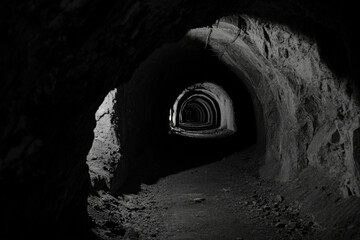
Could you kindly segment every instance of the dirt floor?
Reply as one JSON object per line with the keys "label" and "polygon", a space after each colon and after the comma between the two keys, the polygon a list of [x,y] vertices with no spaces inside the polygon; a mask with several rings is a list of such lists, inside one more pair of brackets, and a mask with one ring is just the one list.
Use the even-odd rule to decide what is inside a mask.
{"label": "dirt floor", "polygon": [[180,172],[160,179],[157,183],[150,185],[141,184],[141,190],[136,194],[130,194],[114,197],[103,191],[99,191],[97,196],[93,195],[89,196],[89,204],[88,211],[94,222],[93,230],[100,239],[167,239],[171,240],[202,239],[213,240],[224,239],[243,240],[252,239],[321,239],[325,229],[316,222],[311,214],[303,214],[300,210],[301,205],[298,201],[286,197],[282,194],[284,190],[282,185],[273,181],[262,180],[257,177],[259,158],[254,156],[253,151],[244,151],[210,164]]}

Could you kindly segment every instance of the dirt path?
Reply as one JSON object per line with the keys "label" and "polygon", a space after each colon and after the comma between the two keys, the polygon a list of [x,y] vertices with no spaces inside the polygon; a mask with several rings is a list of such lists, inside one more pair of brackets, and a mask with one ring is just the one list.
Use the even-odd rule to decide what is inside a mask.
{"label": "dirt path", "polygon": [[214,163],[168,176],[159,180],[155,185],[142,185],[139,193],[115,198],[103,192],[99,193],[101,198],[94,196],[89,197],[89,212],[95,221],[94,230],[101,239],[167,239],[172,240],[201,239],[239,239],[319,239],[322,230],[309,217],[299,214],[299,207],[297,202],[289,202],[278,194],[279,186],[273,182],[260,180],[256,177],[256,168],[255,159],[248,154],[241,153]]}

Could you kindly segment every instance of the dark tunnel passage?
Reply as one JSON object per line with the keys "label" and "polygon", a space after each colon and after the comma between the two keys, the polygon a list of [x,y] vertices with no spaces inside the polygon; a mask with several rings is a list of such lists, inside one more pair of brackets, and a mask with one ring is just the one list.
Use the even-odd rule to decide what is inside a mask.
{"label": "dark tunnel passage", "polygon": [[[182,170],[219,160],[235,152],[256,144],[257,133],[254,108],[251,96],[245,85],[230,69],[223,65],[209,49],[205,49],[203,43],[185,38],[177,44],[170,44],[159,49],[142,64],[135,73],[131,82],[118,89],[119,95],[116,108],[120,120],[119,124],[127,128],[120,128],[119,135],[123,156],[122,156],[129,165],[128,172],[129,177],[123,185],[131,189],[141,181],[152,182],[161,177]],[[219,85],[228,93],[233,102],[234,108],[234,117],[238,131],[232,135],[221,138],[207,139],[192,138],[184,136],[169,134],[169,109],[184,89],[195,83],[211,82]]]}
{"label": "dark tunnel passage", "polygon": [[[235,16],[218,20],[212,27],[192,29],[178,42],[165,44],[158,48],[136,68],[130,81],[121,85],[111,92],[103,103],[112,103],[107,107],[100,107],[96,115],[99,126],[104,118],[110,126],[111,134],[103,137],[114,139],[115,148],[99,144],[101,137],[94,140],[93,149],[110,149],[110,157],[103,161],[90,151],[88,161],[93,189],[88,199],[90,207],[106,206],[109,197],[121,208],[114,213],[110,210],[110,215],[125,217],[125,222],[138,227],[138,232],[151,238],[170,239],[166,234],[174,234],[175,239],[186,239],[187,229],[191,229],[191,239],[206,237],[217,239],[223,233],[227,240],[238,235],[241,228],[249,239],[268,239],[268,233],[278,239],[304,239],[318,239],[322,232],[312,220],[313,213],[325,222],[332,218],[329,209],[334,208],[339,198],[337,187],[330,175],[343,176],[345,180],[339,188],[344,196],[356,195],[357,187],[356,173],[357,169],[340,159],[353,158],[342,150],[348,146],[355,125],[344,125],[344,118],[353,119],[356,115],[344,115],[338,106],[341,101],[344,108],[353,108],[352,100],[347,99],[348,89],[338,85],[337,80],[328,81],[324,76],[333,76],[331,71],[319,60],[318,50],[310,40],[288,34],[289,29],[276,25],[269,27],[266,22],[257,22],[252,19]],[[199,209],[191,203],[203,203],[209,213],[207,218],[200,218],[199,222],[191,217]],[[173,226],[152,223],[153,216],[159,222],[170,221]],[[203,226],[205,231],[196,231],[192,225],[196,222]],[[312,214],[298,217],[302,203],[306,212]],[[247,224],[260,226],[270,224],[270,228],[264,227],[248,228]],[[231,203],[239,198],[244,200],[237,207]],[[344,203],[342,216],[350,214]],[[247,217],[260,209],[263,214]],[[96,220],[96,209],[88,213]],[[215,224],[213,231],[207,232],[209,224]],[[321,207],[313,203],[323,199],[325,194],[328,199],[320,201]],[[155,226],[163,226],[167,226],[158,233]],[[318,167],[328,170],[329,176],[320,171]],[[280,232],[275,228],[283,228],[292,233]],[[150,215],[144,218],[138,211],[143,211]],[[285,204],[283,195],[292,202]],[[274,184],[274,180],[288,184]],[[329,189],[327,194],[318,190]],[[279,206],[290,210],[278,210]],[[240,222],[246,224],[238,229]],[[234,21],[243,24],[240,28]],[[357,208],[356,202],[350,209]],[[299,182],[307,183],[300,187]],[[343,129],[341,138],[339,128]],[[355,145],[356,135],[352,138]]]}
{"label": "dark tunnel passage", "polygon": [[217,128],[220,127],[220,121],[221,117],[220,112],[220,107],[218,103],[213,99],[209,96],[198,91],[195,90],[190,92],[181,99],[180,98],[179,107],[174,113],[177,119],[174,121],[176,125],[174,126],[179,126],[181,129],[191,131],[191,130],[198,131]]}
{"label": "dark tunnel passage", "polygon": [[346,1],[338,1],[210,0],[177,1],[149,0],[100,1],[68,0],[54,1],[36,0],[32,1],[1,1],[0,6],[0,75],[2,80],[0,90],[0,239],[99,239],[103,240],[254,239],[258,240],[317,239],[360,239],[360,83],[357,5]]}
{"label": "dark tunnel passage", "polygon": [[236,132],[236,123],[233,102],[231,98],[221,86],[208,82],[203,83],[198,83],[188,87],[179,95],[170,111],[169,117],[170,133],[197,138],[212,138],[228,136]]}

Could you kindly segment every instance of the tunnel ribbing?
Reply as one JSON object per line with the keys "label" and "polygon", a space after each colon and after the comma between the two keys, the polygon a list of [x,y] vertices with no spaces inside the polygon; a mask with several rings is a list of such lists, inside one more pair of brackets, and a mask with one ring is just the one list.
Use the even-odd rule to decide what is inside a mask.
{"label": "tunnel ribbing", "polygon": [[234,109],[232,101],[230,97],[221,86],[212,83],[207,82],[195,84],[187,88],[179,95],[170,111],[170,116],[169,116],[171,132],[177,134],[190,137],[203,138],[211,138],[228,136],[236,132],[236,126],[234,114]]}

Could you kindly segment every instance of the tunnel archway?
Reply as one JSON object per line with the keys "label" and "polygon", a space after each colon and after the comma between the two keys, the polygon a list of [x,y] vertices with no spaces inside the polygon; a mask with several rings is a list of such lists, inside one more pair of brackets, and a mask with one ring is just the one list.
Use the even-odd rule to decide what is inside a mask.
{"label": "tunnel archway", "polygon": [[[128,180],[122,179],[117,186],[122,185],[132,185],[128,183],[141,178],[148,182],[171,173],[203,164],[219,160],[232,153],[253,145],[264,132],[257,125],[254,114],[262,111],[260,107],[253,102],[258,98],[251,95],[248,89],[241,79],[227,67],[219,61],[212,51],[205,49],[202,43],[185,36],[182,40],[176,43],[166,45],[156,51],[136,71],[132,81],[118,89],[118,95],[116,111],[120,119],[119,125],[127,127],[119,129],[119,137],[122,144],[122,157],[128,168]],[[168,135],[169,131],[180,133]],[[184,115],[187,110],[188,116]],[[195,114],[194,118],[190,115]]]}
{"label": "tunnel archway", "polygon": [[[254,22],[245,15],[246,21],[236,16],[218,20],[212,27],[193,29],[179,42],[161,47],[138,68],[130,82],[119,88],[117,112],[119,118],[118,135],[124,144],[121,149],[122,153],[121,168],[112,179],[111,190],[115,195],[119,193],[137,192],[141,183],[152,184],[160,178],[184,170],[217,161],[246,146],[243,133],[224,134],[222,139],[208,137],[203,132],[221,129],[221,109],[226,109],[219,100],[212,96],[205,85],[211,82],[223,87],[230,95],[224,99],[234,99],[234,109],[229,116],[234,116],[234,128],[240,125],[239,132],[249,123],[239,123],[239,114],[250,112],[255,113],[253,117],[246,120],[255,126],[255,130],[247,136],[254,137],[261,152],[266,151],[266,156],[254,165],[262,177],[287,181],[305,169],[303,178],[315,173],[308,166],[328,169],[332,167],[331,174],[344,177],[344,186],[340,187],[345,195],[352,196],[357,194],[356,180],[349,172],[358,170],[334,167],[330,164],[348,164],[337,160],[341,149],[347,144],[333,124],[317,118],[323,114],[334,120],[334,116],[323,110],[320,99],[327,95],[316,96],[317,92],[310,83],[317,77],[317,71],[322,71],[322,74],[330,76],[331,72],[320,62],[312,62],[319,57],[316,48],[310,50],[310,64],[305,64],[298,70],[292,58],[300,57],[303,61],[307,41],[302,42],[304,46],[291,55],[289,46],[284,44],[279,47],[271,41],[283,34],[288,37],[284,29],[276,29],[276,35],[271,33],[263,23]],[[321,81],[320,89],[324,90],[321,84],[327,84],[327,90],[344,97],[343,89],[335,84],[337,80],[333,79],[326,83]],[[167,135],[168,127],[165,123],[165,113],[170,107],[170,130],[181,134]],[[239,104],[239,91],[245,91],[248,104]],[[335,118],[336,125],[346,117],[340,112]],[[333,154],[329,164],[324,157],[328,154]],[[234,21],[244,24],[241,29]],[[338,102],[337,96],[328,101]],[[307,197],[302,196],[302,201],[308,201]],[[355,126],[347,126],[349,132]],[[258,38],[265,42],[259,44]],[[182,136],[191,136],[190,140]],[[341,99],[347,104],[348,99]],[[332,106],[324,106],[333,110]],[[293,43],[288,41],[291,48]],[[246,31],[253,31],[250,35]],[[293,75],[289,75],[289,68]],[[232,79],[229,83],[225,79]],[[347,130],[341,133],[348,134]]]}
{"label": "tunnel archway", "polygon": [[170,110],[169,120],[170,122],[170,133],[172,133],[195,138],[207,138],[226,137],[236,132],[236,121],[234,115],[234,107],[231,99],[224,89],[213,83],[206,82],[204,83],[198,83],[188,87],[179,95],[174,104]]}
{"label": "tunnel archway", "polygon": [[[121,127],[127,126],[118,133],[124,144],[122,157],[127,166],[127,173],[120,175],[128,179],[115,179],[117,186],[135,187],[140,185],[140,182],[151,183],[160,177],[185,169],[218,160],[244,146],[243,132],[231,135],[221,140],[208,139],[203,136],[198,139],[187,139],[174,135],[166,135],[165,113],[170,107],[170,127],[186,136],[195,136],[194,129],[202,131],[221,127],[217,119],[221,119],[221,104],[199,89],[199,82],[213,82],[224,87],[234,101],[235,116],[243,112],[237,97],[241,96],[238,91],[245,90],[250,101],[248,110],[257,113],[250,121],[256,128],[249,136],[257,136],[257,143],[261,150],[266,149],[265,165],[262,161],[258,166],[262,176],[288,181],[309,164],[319,164],[313,154],[328,139],[315,137],[316,143],[309,141],[317,129],[317,122],[312,122],[315,108],[318,115],[321,111],[320,104],[312,93],[306,93],[311,100],[301,98],[303,87],[307,85],[311,74],[316,74],[312,68],[316,63],[325,75],[331,73],[319,61],[310,66],[304,64],[305,71],[298,70],[292,59],[286,62],[288,58],[299,56],[303,59],[303,49],[290,57],[288,46],[281,48],[270,42],[274,40],[263,23],[254,22],[247,18],[231,17],[218,20],[211,28],[200,28],[191,30],[183,40],[178,43],[164,46],[147,59],[137,70],[131,82],[120,87],[117,110],[120,117]],[[335,129],[325,123],[319,133],[322,137]],[[289,64],[291,70],[295,69],[294,78],[286,78],[288,69],[283,69],[283,64]],[[336,91],[341,95],[343,90],[329,82],[327,88]],[[239,116],[234,118],[240,132],[248,123],[238,123]],[[352,188],[345,186],[346,194],[352,195],[356,188],[353,184]],[[277,29],[276,37],[284,35],[288,37],[283,29]],[[224,75],[231,73],[234,80],[227,82]],[[318,56],[317,49],[313,49],[311,53],[315,60]],[[243,24],[242,29],[233,22],[237,20]],[[260,37],[264,41],[263,45],[257,41]],[[277,61],[273,60],[275,54],[279,55]],[[301,137],[304,145],[298,144]],[[251,29],[253,35],[246,36]],[[299,102],[303,103],[305,107],[299,107]],[[350,185],[357,182],[345,181]],[[134,99],[135,94],[141,98]],[[239,38],[241,32],[246,33]],[[252,27],[247,29],[247,23]],[[305,40],[303,47],[307,47]],[[324,154],[324,147],[320,154]],[[314,102],[318,105],[310,105]],[[116,186],[112,189],[116,192]],[[222,69],[218,71],[220,65]],[[299,128],[299,124],[304,126]]]}
{"label": "tunnel archway", "polygon": [[[73,223],[85,221],[86,197],[89,181],[85,158],[91,143],[94,124],[93,115],[107,91],[121,83],[128,81],[136,67],[157,47],[165,42],[180,38],[189,28],[207,26],[221,16],[236,12],[252,14],[233,21],[231,38],[226,37],[224,43],[213,41],[212,47],[237,49],[229,43],[234,42],[252,50],[246,53],[253,57],[249,64],[257,67],[259,58],[266,63],[260,72],[256,67],[242,74],[246,83],[247,72],[263,78],[262,71],[273,70],[265,81],[270,81],[269,89],[273,94],[270,102],[260,101],[267,119],[273,119],[265,124],[268,165],[276,165],[272,176],[287,182],[307,169],[318,169],[339,184],[338,189],[344,190],[342,197],[359,196],[359,167],[357,163],[357,136],[359,107],[357,90],[359,75],[359,49],[356,36],[356,7],[349,3],[334,2],[330,4],[315,3],[286,1],[257,1],[250,4],[246,1],[231,1],[225,6],[222,1],[164,4],[157,2],[108,3],[81,1],[68,1],[48,3],[12,3],[8,1],[3,3],[4,14],[0,25],[5,35],[1,44],[5,84],[1,91],[4,132],[1,130],[1,185],[5,192],[14,193],[2,198],[5,223],[13,233],[13,226],[18,226],[18,219],[26,219],[24,235],[42,232],[35,227],[43,224],[51,230],[66,229],[70,232],[74,230]],[[230,66],[235,68],[242,63],[230,55],[231,51],[220,51],[219,57],[224,52]],[[211,27],[203,31],[203,42],[212,43]],[[324,44],[310,38],[314,32],[321,37]],[[280,108],[273,107],[273,102],[279,103]],[[26,196],[25,204],[17,204]],[[278,119],[282,119],[280,126],[275,126]],[[24,193],[13,189],[25,189]]]}

